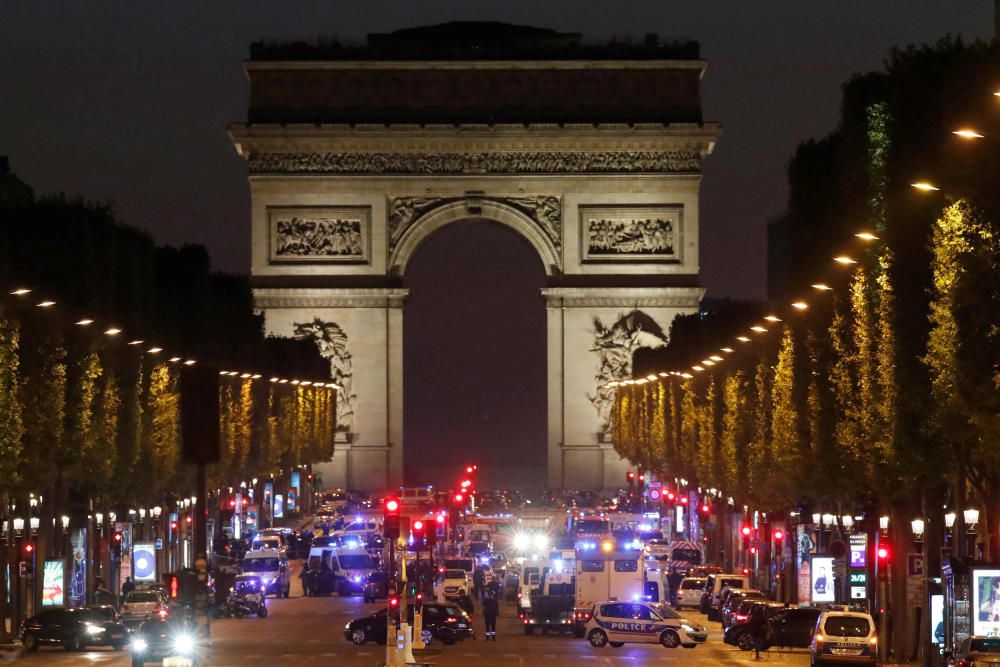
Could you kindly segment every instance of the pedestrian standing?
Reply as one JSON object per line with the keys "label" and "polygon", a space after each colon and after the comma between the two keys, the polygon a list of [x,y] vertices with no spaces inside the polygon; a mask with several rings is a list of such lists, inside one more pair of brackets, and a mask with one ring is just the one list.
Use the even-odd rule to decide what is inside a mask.
{"label": "pedestrian standing", "polygon": [[125,582],[121,586],[121,592],[123,596],[127,596],[130,592],[134,591],[136,587],[130,576],[127,576]]}
{"label": "pedestrian standing", "polygon": [[485,574],[482,568],[480,567],[475,569],[473,576],[473,596],[477,598],[482,599],[485,581]]}
{"label": "pedestrian standing", "polygon": [[494,594],[489,593],[482,603],[485,628],[486,641],[496,641],[496,623],[499,612],[499,602]]}
{"label": "pedestrian standing", "polygon": [[312,573],[308,562],[305,562],[299,575],[301,580],[304,596],[309,597],[311,593],[311,583]]}

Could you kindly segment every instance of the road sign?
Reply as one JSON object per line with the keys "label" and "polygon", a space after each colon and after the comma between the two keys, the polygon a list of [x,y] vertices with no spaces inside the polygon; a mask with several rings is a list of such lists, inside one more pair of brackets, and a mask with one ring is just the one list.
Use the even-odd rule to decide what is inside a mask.
{"label": "road sign", "polygon": [[867,574],[864,572],[850,572],[850,584],[853,586],[865,586],[867,583]]}
{"label": "road sign", "polygon": [[158,550],[162,550],[163,546],[163,539],[158,537],[155,541],[155,549]]}
{"label": "road sign", "polygon": [[924,558],[923,554],[912,554],[907,554],[907,559],[908,575],[920,577],[924,576]]}

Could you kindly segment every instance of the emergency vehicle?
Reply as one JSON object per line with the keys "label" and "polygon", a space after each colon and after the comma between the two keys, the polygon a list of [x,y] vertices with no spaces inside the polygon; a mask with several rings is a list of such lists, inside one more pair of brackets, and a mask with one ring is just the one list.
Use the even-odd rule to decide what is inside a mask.
{"label": "emergency vehicle", "polygon": [[645,602],[609,601],[594,605],[592,615],[585,627],[585,635],[592,646],[599,648],[608,644],[618,648],[626,643],[658,643],[668,648],[684,647],[690,649],[707,640],[708,634],[707,629],[683,618],[668,606]]}

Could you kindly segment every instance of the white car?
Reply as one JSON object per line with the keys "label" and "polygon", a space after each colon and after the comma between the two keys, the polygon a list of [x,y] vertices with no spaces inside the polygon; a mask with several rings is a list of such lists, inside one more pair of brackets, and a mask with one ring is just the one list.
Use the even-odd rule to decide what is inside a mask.
{"label": "white car", "polygon": [[658,643],[668,648],[694,648],[699,643],[704,643],[708,637],[707,629],[683,618],[668,606],[644,602],[619,602],[613,601],[596,604],[592,615],[585,628],[585,636],[593,647],[599,648],[609,644],[614,647],[620,647],[627,643]]}
{"label": "white car", "polygon": [[868,613],[848,611],[846,607],[837,608],[829,608],[821,613],[817,621],[810,648],[810,665],[814,667],[841,663],[850,664],[876,665],[878,657],[878,643],[875,622]]}
{"label": "white car", "polygon": [[705,585],[706,579],[697,577],[685,577],[680,583],[677,593],[675,606],[678,610],[684,607],[696,608],[700,608],[702,593]]}
{"label": "white car", "polygon": [[441,576],[440,580],[435,592],[440,594],[447,598],[461,597],[467,594],[470,589],[470,584],[468,575],[464,570],[458,569],[446,569]]}
{"label": "white car", "polygon": [[167,616],[168,606],[161,593],[156,590],[133,590],[127,594],[120,610],[120,614],[124,623],[134,623],[149,620],[159,615]]}

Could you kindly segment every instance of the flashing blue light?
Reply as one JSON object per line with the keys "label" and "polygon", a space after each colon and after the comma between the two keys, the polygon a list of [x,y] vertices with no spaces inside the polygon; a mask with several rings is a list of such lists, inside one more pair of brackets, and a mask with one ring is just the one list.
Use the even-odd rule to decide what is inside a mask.
{"label": "flashing blue light", "polygon": [[642,597],[641,595],[637,593],[632,596],[632,600],[635,601],[639,601],[643,598]]}
{"label": "flashing blue light", "polygon": [[634,539],[631,543],[631,547],[635,549],[641,549],[642,547],[642,542],[638,539]]}

